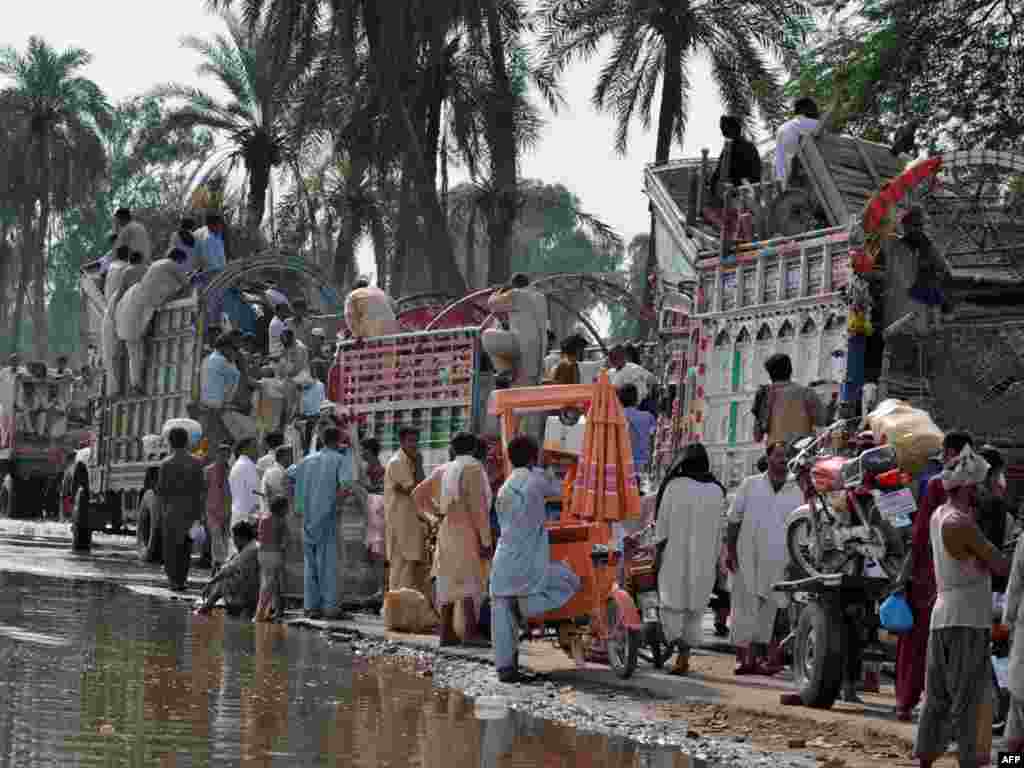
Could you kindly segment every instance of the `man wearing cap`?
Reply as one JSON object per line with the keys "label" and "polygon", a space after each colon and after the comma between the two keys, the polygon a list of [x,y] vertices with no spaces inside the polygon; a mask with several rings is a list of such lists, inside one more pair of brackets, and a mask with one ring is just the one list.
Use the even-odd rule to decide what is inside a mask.
{"label": "man wearing cap", "polygon": [[949,499],[933,515],[929,524],[937,590],[936,601],[931,613],[926,666],[925,699],[918,729],[914,752],[922,768],[928,768],[945,753],[952,738],[957,741],[960,766],[978,766],[988,764],[990,756],[992,718],[991,683],[992,574],[1008,575],[1009,562],[979,529],[975,513],[978,486],[986,480],[990,467],[970,446],[965,446],[958,457],[942,472],[941,481]]}
{"label": "man wearing cap", "polygon": [[507,314],[509,330],[491,329],[484,332],[483,342],[496,367],[520,386],[539,384],[542,376],[548,318],[548,306],[546,297],[532,287],[528,277],[523,274],[515,274],[506,287],[495,292],[488,300],[488,309]]}

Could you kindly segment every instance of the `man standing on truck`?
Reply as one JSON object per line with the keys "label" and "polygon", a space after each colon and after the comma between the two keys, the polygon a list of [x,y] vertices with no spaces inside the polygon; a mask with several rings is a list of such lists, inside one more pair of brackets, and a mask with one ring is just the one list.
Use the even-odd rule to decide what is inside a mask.
{"label": "man standing on truck", "polygon": [[[521,386],[537,385],[541,381],[548,321],[548,304],[545,296],[530,286],[529,278],[523,274],[516,274],[505,287],[494,293],[487,302],[490,311],[507,313],[509,331],[490,329],[484,332],[483,341],[497,368],[504,368],[502,375],[511,378],[512,382]],[[517,349],[517,355],[503,354]],[[507,365],[513,358],[517,361],[513,366]],[[500,366],[501,359],[506,357],[506,362]]]}
{"label": "man standing on truck", "polygon": [[370,285],[368,278],[360,278],[353,284],[353,289],[346,298],[344,309],[345,322],[353,338],[365,338],[398,334],[400,329],[390,298],[382,289]]}
{"label": "man standing on truck", "polygon": [[322,618],[337,619],[341,614],[337,590],[337,513],[338,501],[352,494],[355,477],[354,459],[351,450],[339,448],[340,434],[338,428],[331,427],[324,431],[324,448],[290,467],[286,473],[303,517],[304,585],[304,609],[307,616],[316,619]]}
{"label": "man standing on truck", "polygon": [[430,601],[425,582],[426,576],[422,571],[425,554],[425,531],[412,495],[414,490],[425,478],[422,457],[418,450],[419,432],[414,426],[402,426],[399,431],[400,448],[387,463],[385,474],[384,496],[386,537],[386,552],[389,563],[389,591],[407,588],[422,591]]}
{"label": "man standing on truck", "polygon": [[169,431],[168,441],[173,454],[161,463],[155,492],[161,513],[160,517],[163,523],[162,540],[165,571],[173,591],[185,591],[191,560],[191,541],[189,534],[192,524],[198,520],[200,510],[204,509],[203,496],[206,486],[202,463],[189,454],[189,434],[185,429],[178,427]]}
{"label": "man standing on truck", "polygon": [[203,362],[200,373],[200,420],[209,445],[217,445],[224,441],[233,440],[223,420],[224,408],[233,401],[240,378],[240,372],[232,360],[233,354],[233,342],[227,335],[218,337],[214,343],[214,349]]}
{"label": "man standing on truck", "polygon": [[[226,268],[226,256],[224,240],[224,224],[222,216],[215,212],[208,212],[205,217],[205,226],[195,230],[192,234],[194,239],[194,254],[196,265],[203,274],[200,280],[200,285],[207,285],[214,276]],[[221,327],[222,296],[217,292],[210,292],[207,303],[207,327]]]}
{"label": "man standing on truck", "polygon": [[823,424],[826,416],[826,409],[818,396],[812,389],[791,381],[793,369],[790,357],[782,352],[770,356],[763,365],[772,383],[759,399],[760,411],[755,414],[754,437],[756,443],[766,439],[771,443],[782,442],[790,446],[795,440],[814,434],[815,427]]}

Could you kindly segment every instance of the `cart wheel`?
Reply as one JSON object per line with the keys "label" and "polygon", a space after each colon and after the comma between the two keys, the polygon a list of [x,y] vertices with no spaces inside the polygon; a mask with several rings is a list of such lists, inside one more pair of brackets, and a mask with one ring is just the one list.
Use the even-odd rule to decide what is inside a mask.
{"label": "cart wheel", "polygon": [[641,633],[637,630],[629,630],[624,626],[617,604],[614,599],[609,599],[607,605],[607,625],[608,629],[607,650],[610,665],[618,677],[625,679],[631,677],[637,666],[638,652],[641,641]]}
{"label": "cart wheel", "polygon": [[992,729],[994,734],[1002,735],[1005,729],[1010,703],[1010,698],[1009,691],[999,687],[998,679],[993,669],[993,722]]}
{"label": "cart wheel", "polygon": [[843,674],[843,621],[838,611],[823,602],[813,601],[805,606],[801,613],[796,633],[793,664],[795,681],[804,705],[816,708],[829,709],[837,698],[841,687]]}
{"label": "cart wheel", "polygon": [[650,649],[651,661],[652,665],[657,669],[661,669],[671,655],[671,649],[664,641],[663,634],[659,624],[652,624],[647,629],[647,644]]}

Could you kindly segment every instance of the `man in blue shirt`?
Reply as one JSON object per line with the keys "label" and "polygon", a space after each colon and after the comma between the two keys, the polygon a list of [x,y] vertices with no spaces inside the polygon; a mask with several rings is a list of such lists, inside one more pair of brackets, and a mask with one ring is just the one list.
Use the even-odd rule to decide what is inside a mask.
{"label": "man in blue shirt", "polygon": [[289,489],[294,496],[296,513],[303,517],[304,581],[304,607],[307,617],[315,619],[323,618],[336,619],[341,617],[337,586],[337,501],[352,494],[355,478],[352,451],[339,447],[340,431],[333,426],[324,431],[324,448],[287,469]]}
{"label": "man in blue shirt", "polygon": [[214,342],[214,350],[202,363],[200,374],[200,410],[199,419],[209,446],[216,446],[224,442],[234,442],[234,438],[224,423],[224,409],[232,403],[241,379],[241,373],[233,361],[234,351],[232,339],[229,335],[222,335]]}
{"label": "man in blue shirt", "polygon": [[561,495],[562,489],[556,479],[535,466],[539,456],[538,444],[532,437],[521,435],[510,442],[506,451],[514,469],[499,491],[496,506],[501,533],[492,565],[490,589],[492,607],[491,620],[496,669],[500,682],[515,682],[521,679],[518,669],[519,627],[529,619],[565,605],[580,588],[580,580],[566,563],[551,563],[549,536],[546,528],[545,497]]}
{"label": "man in blue shirt", "polygon": [[[205,226],[196,230],[192,234],[195,242],[193,247],[195,262],[200,272],[195,279],[197,287],[201,289],[208,285],[215,275],[226,268],[226,255],[224,241],[224,225],[222,217],[215,213],[207,213],[205,220]],[[211,292],[207,297],[207,328],[220,327],[223,313],[223,295],[219,291]]]}
{"label": "man in blue shirt", "polygon": [[629,427],[634,469],[639,481],[639,474],[645,470],[650,460],[651,444],[652,438],[656,429],[656,418],[650,413],[638,407],[638,392],[636,386],[632,384],[627,384],[618,391],[619,396]]}

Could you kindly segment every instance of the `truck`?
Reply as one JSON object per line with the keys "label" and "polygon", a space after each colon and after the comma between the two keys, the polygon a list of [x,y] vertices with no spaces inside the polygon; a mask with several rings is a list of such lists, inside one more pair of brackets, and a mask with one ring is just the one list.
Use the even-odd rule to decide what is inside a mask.
{"label": "truck", "polygon": [[90,439],[91,426],[86,405],[82,397],[84,384],[68,375],[59,375],[39,362],[15,369],[8,366],[0,371],[0,517],[33,514],[57,508],[65,466],[82,444]]}
{"label": "truck", "polygon": [[[1024,408],[1024,318],[1021,313],[1024,277],[1020,255],[1024,229],[1019,182],[1024,156],[1009,152],[953,151],[918,161],[893,153],[888,146],[830,133],[824,119],[817,130],[802,136],[786,190],[773,182],[723,189],[716,200],[707,185],[714,162],[709,155],[648,168],[645,181],[655,212],[659,267],[673,260],[665,251],[681,255],[695,273],[684,398],[680,412],[682,443],[700,441],[709,449],[713,471],[731,488],[751,473],[764,448],[752,440],[753,402],[766,376],[763,363],[772,353],[785,352],[793,360],[795,382],[822,385],[837,408],[854,418],[864,402],[895,397],[929,412],[941,429],[969,428],[977,443],[991,442],[1006,454],[1010,494],[1019,493],[1024,471],[1024,433],[1019,420],[1006,417]],[[862,576],[827,574],[774,585],[801,607],[792,632],[795,679],[803,703],[829,708],[839,693],[845,654],[844,623],[852,617],[863,634],[866,661],[884,661],[877,607],[890,584]],[[943,263],[941,319],[911,299],[922,264]]]}
{"label": "truck", "polygon": [[[105,385],[95,415],[93,448],[86,455],[89,484],[88,503],[76,504],[73,514],[74,547],[88,548],[92,531],[101,530],[112,521],[136,515],[147,470],[166,456],[161,440],[143,439],[160,435],[164,424],[171,419],[193,417],[199,398],[199,372],[205,351],[209,291],[234,292],[247,304],[262,304],[263,322],[269,322],[269,310],[263,299],[265,285],[273,284],[295,303],[301,296],[311,316],[330,317],[341,313],[340,295],[317,267],[300,258],[269,252],[229,263],[206,287],[170,298],[154,315],[146,338],[144,394],[108,392]],[[105,305],[95,267],[82,270],[81,286],[91,305],[92,317],[102,317]],[[127,360],[123,355],[116,360],[123,373],[118,378],[125,383]]]}

